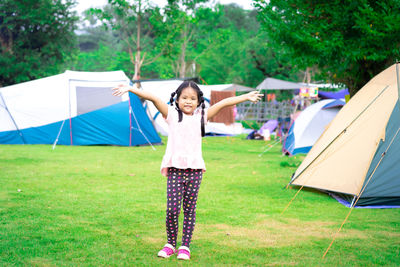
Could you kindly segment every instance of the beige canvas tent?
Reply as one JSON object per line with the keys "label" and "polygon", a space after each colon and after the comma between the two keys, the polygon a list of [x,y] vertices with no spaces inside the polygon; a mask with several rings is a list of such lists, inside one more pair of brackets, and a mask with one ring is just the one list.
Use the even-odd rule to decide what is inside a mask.
{"label": "beige canvas tent", "polygon": [[344,106],[312,148],[293,176],[290,184],[308,187],[336,193],[342,195],[353,204],[362,205],[379,205],[383,204],[400,205],[400,133],[400,110],[398,98],[398,88],[395,64],[379,74],[370,81]]}

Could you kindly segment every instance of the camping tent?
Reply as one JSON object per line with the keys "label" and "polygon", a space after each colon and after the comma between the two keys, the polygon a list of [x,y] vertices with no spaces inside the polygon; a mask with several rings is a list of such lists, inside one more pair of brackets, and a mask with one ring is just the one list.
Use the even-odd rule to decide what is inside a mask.
{"label": "camping tent", "polygon": [[300,153],[307,153],[324,131],[326,126],[330,123],[345,103],[345,101],[328,99],[320,101],[309,106],[304,110],[300,114],[293,122],[283,143],[283,152],[292,155]]}
{"label": "camping tent", "polygon": [[0,88],[0,144],[51,144],[56,143],[66,145],[138,145],[161,142],[138,97],[132,94],[119,97],[112,96],[111,88],[121,83],[129,83],[129,80],[122,71],[105,72],[86,72],[66,71],[65,73],[40,79]]}
{"label": "camping tent", "polygon": [[396,76],[396,65],[393,65],[376,76],[370,81],[344,106],[331,123],[329,127],[314,145],[293,176],[290,184],[314,188],[340,194],[354,205],[400,205],[400,169],[399,165],[400,157],[400,107],[398,97],[398,86]]}
{"label": "camping tent", "polygon": [[[337,85],[333,84],[326,83],[328,84],[307,83],[299,82],[294,82],[272,78],[269,77],[265,79],[256,87],[256,89],[261,90],[295,90],[295,94],[298,94],[300,88],[341,88]],[[342,94],[342,97],[336,97],[339,96],[333,97],[324,97],[327,98],[344,98],[344,95],[348,93],[347,89],[340,90],[340,94]]]}
{"label": "camping tent", "polygon": [[290,90],[299,89],[302,87],[306,87],[298,83],[282,80],[274,78],[265,78],[256,88],[256,89],[261,90],[272,90],[276,89],[283,90]]}
{"label": "camping tent", "polygon": [[[166,80],[162,81],[143,81],[141,85],[144,91],[150,92],[161,98],[164,102],[169,104],[171,93],[175,91],[182,82],[181,80]],[[241,123],[234,123],[229,125],[223,124],[225,123],[208,122],[205,128],[206,134],[215,134],[230,135],[241,134],[243,130]],[[219,84],[217,85],[199,85],[199,86],[203,93],[206,103],[206,107],[208,107],[211,99],[211,91],[228,91],[232,90],[249,91],[253,90],[252,88],[233,84]],[[157,132],[163,135],[168,135],[168,126],[152,102],[147,101],[147,107],[150,117],[153,119]]]}

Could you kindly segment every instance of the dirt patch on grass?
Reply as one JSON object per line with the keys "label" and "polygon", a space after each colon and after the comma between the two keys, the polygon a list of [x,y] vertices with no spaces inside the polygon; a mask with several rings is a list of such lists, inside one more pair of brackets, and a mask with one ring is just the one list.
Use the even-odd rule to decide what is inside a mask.
{"label": "dirt patch on grass", "polygon": [[0,200],[5,200],[9,199],[9,194],[6,192],[0,192]]}
{"label": "dirt patch on grass", "polygon": [[55,264],[51,263],[51,261],[50,260],[45,258],[36,257],[31,259],[30,258],[29,262],[31,266],[49,267],[52,266],[50,267],[56,266]]}
{"label": "dirt patch on grass", "polygon": [[[274,247],[290,246],[302,243],[328,238],[332,238],[338,228],[331,227],[337,225],[339,228],[339,223],[315,221],[311,222],[305,222],[294,219],[289,219],[286,221],[281,221],[272,219],[268,219],[255,223],[250,224],[245,227],[239,226],[233,226],[225,224],[207,225],[197,225],[195,236],[196,239],[213,239],[213,241],[225,246],[235,247],[240,246]],[[357,238],[362,239],[367,238],[367,235],[361,231],[355,230],[350,230],[342,229],[337,238]]]}
{"label": "dirt patch on grass", "polygon": [[398,231],[394,229],[390,230],[389,229],[386,231],[377,231],[374,233],[379,233],[379,235],[384,236],[388,237],[387,238],[400,240],[400,233],[395,231]]}
{"label": "dirt patch on grass", "polygon": [[62,221],[66,221],[71,222],[69,221],[74,221],[75,219],[74,217],[66,215],[59,215],[59,219]]}
{"label": "dirt patch on grass", "polygon": [[166,241],[166,239],[165,234],[161,235],[159,236],[161,237],[148,237],[150,236],[143,237],[143,241],[145,241],[147,243],[154,244],[162,246]]}

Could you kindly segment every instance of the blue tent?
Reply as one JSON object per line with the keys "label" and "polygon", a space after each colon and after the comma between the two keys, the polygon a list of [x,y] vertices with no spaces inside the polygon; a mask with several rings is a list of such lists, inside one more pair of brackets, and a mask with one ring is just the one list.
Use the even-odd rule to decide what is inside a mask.
{"label": "blue tent", "polygon": [[115,97],[111,95],[111,88],[120,83],[129,83],[129,80],[122,71],[96,73],[68,71],[59,75],[11,86],[0,88],[0,144],[50,144],[73,145],[113,145],[130,146],[160,143],[161,141],[138,97],[133,94],[125,95],[121,97]]}

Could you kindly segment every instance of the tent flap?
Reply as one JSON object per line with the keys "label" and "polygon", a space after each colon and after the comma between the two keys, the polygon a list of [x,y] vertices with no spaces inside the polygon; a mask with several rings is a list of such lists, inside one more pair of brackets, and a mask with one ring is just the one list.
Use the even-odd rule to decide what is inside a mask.
{"label": "tent flap", "polygon": [[397,103],[393,110],[385,131],[386,135],[384,141],[381,140],[377,150],[369,168],[364,184],[365,189],[362,195],[363,198],[372,197],[400,197],[400,170],[399,166],[400,158],[400,108],[398,100]]}

